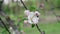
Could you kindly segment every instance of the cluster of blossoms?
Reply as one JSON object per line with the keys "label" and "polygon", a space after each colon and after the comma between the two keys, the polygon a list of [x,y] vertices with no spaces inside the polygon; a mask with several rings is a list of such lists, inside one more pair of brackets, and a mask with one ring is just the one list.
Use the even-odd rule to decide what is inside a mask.
{"label": "cluster of blossoms", "polygon": [[28,20],[24,20],[24,23],[36,24],[39,22],[39,18],[40,14],[38,11],[32,12],[29,11],[31,10],[26,10],[25,9],[24,14],[27,16]]}

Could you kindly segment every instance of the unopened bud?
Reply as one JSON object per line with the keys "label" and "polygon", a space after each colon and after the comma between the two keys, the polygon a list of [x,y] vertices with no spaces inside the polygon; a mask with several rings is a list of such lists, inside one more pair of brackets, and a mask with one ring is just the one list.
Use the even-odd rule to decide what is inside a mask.
{"label": "unopened bud", "polygon": [[29,10],[25,10],[24,13],[27,17],[28,16],[30,12]]}
{"label": "unopened bud", "polygon": [[27,22],[28,24],[28,20],[24,20],[25,25]]}
{"label": "unopened bud", "polygon": [[38,18],[40,15],[41,14],[37,11],[35,11],[35,14]]}

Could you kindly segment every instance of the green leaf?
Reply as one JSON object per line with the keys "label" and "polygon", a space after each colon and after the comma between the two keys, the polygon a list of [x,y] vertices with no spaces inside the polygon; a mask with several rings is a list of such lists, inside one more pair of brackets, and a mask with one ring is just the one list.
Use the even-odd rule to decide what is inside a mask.
{"label": "green leaf", "polygon": [[35,24],[32,24],[32,28],[35,27]]}
{"label": "green leaf", "polygon": [[36,9],[36,7],[34,6],[32,6],[30,7],[29,8],[30,11],[35,11]]}

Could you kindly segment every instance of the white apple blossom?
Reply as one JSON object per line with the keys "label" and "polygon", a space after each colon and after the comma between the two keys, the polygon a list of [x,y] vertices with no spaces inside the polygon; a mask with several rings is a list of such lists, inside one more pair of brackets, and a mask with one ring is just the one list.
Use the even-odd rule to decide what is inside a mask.
{"label": "white apple blossom", "polygon": [[37,11],[35,11],[35,15],[38,16],[40,16],[40,13]]}
{"label": "white apple blossom", "polygon": [[[28,23],[30,23],[30,24],[37,24],[39,22],[39,17],[37,17],[37,15],[40,16],[40,13],[38,11],[35,11],[35,12],[30,12],[29,10],[25,12],[27,14],[27,18],[28,18]],[[38,14],[36,15],[36,14]]]}
{"label": "white apple blossom", "polygon": [[34,17],[34,12],[30,12],[28,16],[28,20],[32,19],[33,15]]}
{"label": "white apple blossom", "polygon": [[28,22],[31,24],[33,24],[32,19],[34,16],[34,12],[30,12],[30,14],[28,16]]}
{"label": "white apple blossom", "polygon": [[27,17],[30,13],[30,11],[29,10],[25,10],[24,13]]}
{"label": "white apple blossom", "polygon": [[32,20],[28,20],[28,23],[33,24]]}

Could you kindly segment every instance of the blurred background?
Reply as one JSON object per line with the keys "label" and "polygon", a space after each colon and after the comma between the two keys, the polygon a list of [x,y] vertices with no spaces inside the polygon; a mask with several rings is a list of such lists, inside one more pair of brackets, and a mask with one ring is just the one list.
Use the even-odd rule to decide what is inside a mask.
{"label": "blurred background", "polygon": [[[36,11],[36,10],[40,12],[41,13],[40,18],[39,24],[38,24],[41,29],[45,31],[46,34],[60,34],[60,0],[22,0],[26,6],[30,11]],[[3,5],[2,7],[4,12],[8,15],[9,15],[9,16],[13,21],[14,19],[14,23],[16,26],[19,22],[20,28],[19,29],[23,31],[24,34],[40,34],[36,27],[32,28],[31,29],[31,25],[29,23],[28,25],[23,23],[23,21],[25,17],[24,13],[25,9],[23,5],[20,0],[4,0]],[[8,34],[8,33],[5,29],[4,27],[0,26],[0,34]],[[2,17],[2,16],[1,15],[1,17]],[[20,22],[20,20],[21,20],[21,21]],[[8,26],[8,25],[7,24],[7,26]]]}

